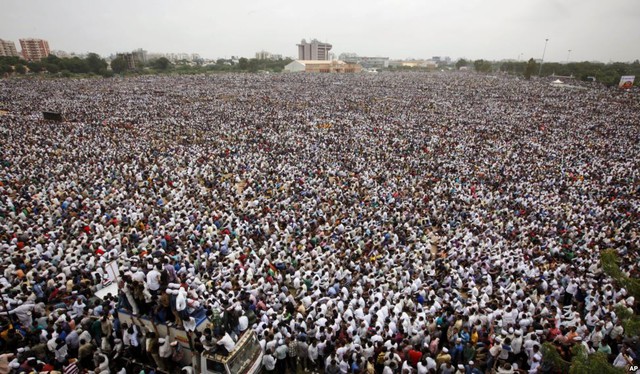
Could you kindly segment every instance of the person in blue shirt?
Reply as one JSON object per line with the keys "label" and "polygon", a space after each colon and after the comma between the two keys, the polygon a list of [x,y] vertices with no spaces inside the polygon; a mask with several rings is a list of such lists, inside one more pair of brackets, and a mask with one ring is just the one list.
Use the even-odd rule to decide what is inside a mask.
{"label": "person in blue shirt", "polygon": [[466,326],[462,328],[458,335],[460,339],[461,339],[463,344],[465,344],[470,341],[470,336],[468,332],[468,328]]}
{"label": "person in blue shirt", "polygon": [[452,362],[454,366],[462,362],[463,351],[464,349],[464,345],[461,339],[457,338],[454,346],[450,353],[451,354]]}
{"label": "person in blue shirt", "polygon": [[470,362],[466,365],[465,366],[465,374],[484,374],[484,372],[480,370],[480,369],[476,367],[474,362],[472,361],[468,361]]}

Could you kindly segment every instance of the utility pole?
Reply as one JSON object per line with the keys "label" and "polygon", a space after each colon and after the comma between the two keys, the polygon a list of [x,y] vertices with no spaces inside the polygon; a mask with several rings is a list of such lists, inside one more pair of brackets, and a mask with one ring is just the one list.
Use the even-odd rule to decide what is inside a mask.
{"label": "utility pole", "polygon": [[547,44],[549,39],[547,37],[545,40],[545,45],[543,51],[542,57],[539,70],[539,74],[537,75],[541,76],[542,67],[544,62],[544,59],[546,51]]}

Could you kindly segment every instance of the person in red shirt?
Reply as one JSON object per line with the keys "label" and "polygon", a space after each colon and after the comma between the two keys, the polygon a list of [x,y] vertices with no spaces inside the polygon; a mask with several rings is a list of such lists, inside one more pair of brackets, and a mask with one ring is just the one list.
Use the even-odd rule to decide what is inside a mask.
{"label": "person in red shirt", "polygon": [[415,368],[417,367],[417,363],[422,359],[422,352],[414,349],[410,349],[407,356],[408,356],[408,360],[411,366]]}

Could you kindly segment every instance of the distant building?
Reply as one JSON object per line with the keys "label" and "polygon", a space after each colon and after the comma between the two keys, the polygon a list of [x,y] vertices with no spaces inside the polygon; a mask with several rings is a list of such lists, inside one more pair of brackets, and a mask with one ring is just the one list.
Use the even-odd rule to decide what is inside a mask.
{"label": "distant building", "polygon": [[139,63],[144,64],[148,62],[148,53],[145,49],[140,48],[133,51],[132,52],[133,58]]}
{"label": "distant building", "polygon": [[295,60],[284,67],[284,72],[296,72],[319,73],[359,73],[362,69],[361,65],[347,63],[343,61],[333,60],[334,61],[320,60]]}
{"label": "distant building", "polygon": [[50,55],[53,55],[60,58],[69,58],[73,56],[69,53],[65,51],[59,50],[52,50],[51,52],[50,50]]}
{"label": "distant building", "polygon": [[5,57],[19,57],[15,44],[13,41],[11,41],[0,39],[0,56]]}
{"label": "distant building", "polygon": [[389,57],[369,57],[359,56],[354,53],[342,53],[339,57],[340,60],[348,63],[357,64],[361,65],[364,69],[378,69],[385,68],[389,67]]}
{"label": "distant building", "polygon": [[361,65],[365,68],[387,68],[389,65],[389,58],[387,57],[360,57],[357,63]]}
{"label": "distant building", "polygon": [[192,54],[184,53],[168,53],[163,56],[165,57],[172,62],[176,63],[177,62],[183,61],[192,62],[193,58]]}
{"label": "distant building", "polygon": [[27,38],[29,39],[20,39],[19,41],[21,46],[23,58],[29,61],[37,61],[47,57],[50,53],[48,41],[40,39]]}
{"label": "distant building", "polygon": [[448,56],[434,56],[430,59],[433,61],[437,64],[442,64],[440,63],[449,64],[451,63],[451,58]]}
{"label": "distant building", "polygon": [[322,43],[315,39],[311,40],[311,42],[306,42],[306,40],[302,39],[301,43],[297,44],[298,48],[298,59],[307,61],[314,60],[330,60],[330,52],[332,45],[328,43]]}
{"label": "distant building", "polygon": [[133,53],[118,53],[117,56],[123,58],[127,64],[127,69],[132,70],[136,69],[136,59]]}
{"label": "distant building", "polygon": [[275,61],[283,59],[283,56],[280,54],[273,54],[267,51],[262,50],[264,51],[256,52],[255,57],[255,59],[260,60],[268,60]]}
{"label": "distant building", "polygon": [[261,60],[267,60],[271,59],[271,53],[263,50],[264,51],[256,52],[255,57],[256,59]]}
{"label": "distant building", "polygon": [[434,69],[438,67],[438,65],[435,61],[431,60],[395,60],[389,62],[389,65],[393,67],[398,67],[419,68],[423,68]]}
{"label": "distant building", "polygon": [[359,57],[358,56],[356,53],[341,53],[338,59],[345,62],[350,63],[357,63]]}

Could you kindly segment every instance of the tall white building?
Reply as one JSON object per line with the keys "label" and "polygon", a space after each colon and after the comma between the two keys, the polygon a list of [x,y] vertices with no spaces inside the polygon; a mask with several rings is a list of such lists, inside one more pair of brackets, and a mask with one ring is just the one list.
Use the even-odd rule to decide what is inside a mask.
{"label": "tall white building", "polygon": [[307,42],[304,38],[299,45],[297,43],[298,49],[298,60],[329,60],[331,59],[329,51],[332,49],[332,45],[328,43],[323,43],[314,38],[311,42]]}
{"label": "tall white building", "polygon": [[0,39],[0,56],[7,57],[18,57],[19,55],[16,48],[15,43],[12,41]]}

